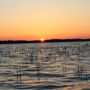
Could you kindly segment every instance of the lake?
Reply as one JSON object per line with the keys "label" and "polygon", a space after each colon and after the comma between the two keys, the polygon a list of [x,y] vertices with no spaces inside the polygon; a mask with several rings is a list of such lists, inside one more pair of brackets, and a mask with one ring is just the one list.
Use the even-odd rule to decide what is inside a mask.
{"label": "lake", "polygon": [[90,42],[64,42],[60,43],[38,43],[20,44],[1,44],[0,47],[0,90],[90,90]]}

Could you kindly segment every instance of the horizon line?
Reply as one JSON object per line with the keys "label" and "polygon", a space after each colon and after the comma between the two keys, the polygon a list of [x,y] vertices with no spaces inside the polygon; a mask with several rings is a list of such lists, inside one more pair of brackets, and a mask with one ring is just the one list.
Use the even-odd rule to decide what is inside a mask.
{"label": "horizon line", "polygon": [[[69,39],[65,38],[67,39],[63,39],[55,38],[57,39],[51,38],[53,39],[45,39],[45,41],[48,40],[85,40],[90,39],[90,38],[73,38]],[[9,39],[7,40],[0,40],[1,41],[40,41],[40,39],[28,40],[23,40],[25,39],[20,40],[16,39],[18,40]]]}

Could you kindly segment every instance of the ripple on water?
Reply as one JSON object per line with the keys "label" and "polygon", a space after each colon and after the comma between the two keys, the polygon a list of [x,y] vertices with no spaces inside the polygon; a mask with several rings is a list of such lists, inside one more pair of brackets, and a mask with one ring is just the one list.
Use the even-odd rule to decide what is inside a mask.
{"label": "ripple on water", "polygon": [[[20,90],[20,89],[24,90],[28,89],[29,90],[65,90],[89,90],[90,88],[90,46],[90,42],[88,42],[88,45],[87,47],[86,44],[87,42],[82,43],[70,43],[66,42],[68,43],[48,43],[41,45],[42,44],[30,44],[14,45],[16,44],[10,45],[0,45],[0,90],[6,90],[7,88],[10,90],[16,90],[16,89]],[[38,45],[38,47],[36,46]]]}

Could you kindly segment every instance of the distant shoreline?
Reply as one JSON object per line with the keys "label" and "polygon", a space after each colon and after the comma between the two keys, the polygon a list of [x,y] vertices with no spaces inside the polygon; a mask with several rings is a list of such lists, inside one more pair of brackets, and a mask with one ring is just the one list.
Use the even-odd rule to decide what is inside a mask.
{"label": "distant shoreline", "polygon": [[42,42],[39,40],[28,41],[26,40],[8,40],[0,41],[0,44],[17,44],[30,43],[49,43],[62,42],[79,42],[90,41],[90,39],[50,39],[48,40],[44,40],[46,41]]}

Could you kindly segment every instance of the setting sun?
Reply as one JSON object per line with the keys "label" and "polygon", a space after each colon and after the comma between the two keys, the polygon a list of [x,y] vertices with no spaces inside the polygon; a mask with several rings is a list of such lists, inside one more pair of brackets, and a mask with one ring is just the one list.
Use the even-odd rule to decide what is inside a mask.
{"label": "setting sun", "polygon": [[90,5],[90,0],[0,0],[0,40],[31,40],[29,41],[35,40],[44,41],[43,37],[45,37],[45,39],[71,39],[82,38],[80,39],[86,38],[90,38]]}
{"label": "setting sun", "polygon": [[41,38],[40,41],[43,42],[46,40],[43,38]]}

